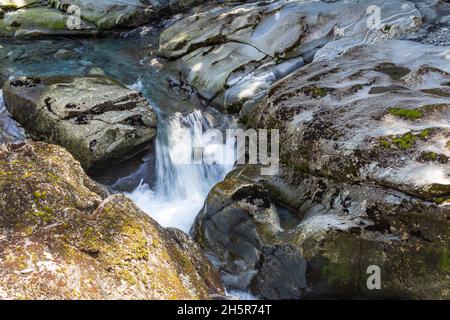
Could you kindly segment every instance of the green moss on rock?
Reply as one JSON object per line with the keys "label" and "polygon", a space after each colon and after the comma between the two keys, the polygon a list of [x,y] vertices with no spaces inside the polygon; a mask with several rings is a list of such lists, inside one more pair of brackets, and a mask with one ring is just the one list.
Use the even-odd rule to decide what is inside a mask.
{"label": "green moss on rock", "polygon": [[394,116],[400,117],[409,120],[416,120],[422,118],[423,114],[421,110],[415,109],[410,109],[396,108],[392,108],[388,110],[388,113]]}
{"label": "green moss on rock", "polygon": [[408,132],[403,135],[396,138],[392,139],[392,142],[396,145],[401,149],[405,150],[409,149],[413,147],[417,139],[415,135],[414,135],[410,132]]}
{"label": "green moss on rock", "polygon": [[432,162],[447,163],[448,161],[448,157],[443,154],[439,154],[435,152],[423,152],[419,155],[418,159],[419,161],[426,162]]}
{"label": "green moss on rock", "polygon": [[390,148],[391,146],[391,142],[386,139],[382,138],[384,139],[380,139],[379,144],[382,148]]}
{"label": "green moss on rock", "polygon": [[328,89],[326,88],[313,86],[309,86],[302,89],[302,91],[307,95],[317,99],[325,97],[328,93]]}

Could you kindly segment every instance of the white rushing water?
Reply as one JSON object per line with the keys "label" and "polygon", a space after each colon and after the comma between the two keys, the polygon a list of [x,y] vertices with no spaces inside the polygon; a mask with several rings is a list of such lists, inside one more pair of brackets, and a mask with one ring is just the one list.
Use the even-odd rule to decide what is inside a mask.
{"label": "white rushing water", "polygon": [[0,143],[6,142],[8,143],[12,143],[24,140],[25,135],[22,129],[18,127],[14,120],[11,117],[4,104],[2,91],[0,88]]}
{"label": "white rushing water", "polygon": [[[232,169],[234,161],[220,161],[225,153],[234,158],[235,141],[231,139],[222,142],[214,139],[201,139],[194,128],[205,130],[212,128],[211,124],[201,111],[197,110],[187,115],[176,114],[159,126],[156,144],[156,162],[155,166],[156,180],[155,186],[151,187],[147,184],[141,183],[130,195],[134,202],[164,227],[176,227],[188,233],[195,218],[201,208],[210,189],[218,182],[224,179],[225,175]],[[203,152],[204,158],[208,160],[200,163],[193,163],[194,155],[194,148],[200,148]]]}

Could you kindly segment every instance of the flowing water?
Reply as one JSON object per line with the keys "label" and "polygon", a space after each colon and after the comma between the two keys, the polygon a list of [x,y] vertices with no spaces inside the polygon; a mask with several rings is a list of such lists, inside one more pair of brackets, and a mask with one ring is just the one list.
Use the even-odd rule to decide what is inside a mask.
{"label": "flowing water", "polygon": [[196,215],[202,206],[207,194],[214,184],[222,180],[233,165],[232,163],[224,164],[215,164],[213,160],[211,165],[192,163],[194,145],[214,155],[221,153],[234,153],[234,140],[229,140],[222,144],[212,141],[196,141],[197,137],[193,129],[200,125],[203,131],[212,128],[211,122],[198,110],[186,115],[177,113],[170,118],[165,125],[161,125],[158,130],[158,135],[156,143],[156,164],[155,168],[156,178],[156,185],[152,188],[147,184],[141,184],[129,195],[142,209],[150,214],[164,227],[171,226],[177,227],[184,231],[188,232]]}
{"label": "flowing water", "polygon": [[[210,111],[206,112],[188,100],[184,100],[168,88],[166,72],[154,58],[153,51],[155,44],[150,38],[139,38],[88,40],[66,39],[12,42],[0,43],[0,60],[3,68],[8,68],[12,77],[27,75],[40,76],[65,75],[82,75],[91,72],[103,72],[131,88],[139,90],[144,94],[158,114],[158,132],[154,150],[143,154],[138,161],[130,161],[120,166],[125,170],[112,170],[120,173],[112,177],[111,171],[106,173],[99,179],[120,191],[127,191],[136,204],[165,227],[176,227],[188,232],[209,191],[215,183],[220,182],[232,168],[232,163],[222,164],[213,161],[209,164],[195,164],[185,161],[181,163],[180,159],[190,160],[195,145],[211,155],[220,152],[233,152],[235,141],[229,140],[223,143],[215,141],[195,141],[194,127],[198,126],[205,130],[228,121],[226,117]],[[0,141],[10,142],[24,140],[23,133],[9,117],[0,99]],[[220,121],[214,121],[216,117],[220,117]]]}

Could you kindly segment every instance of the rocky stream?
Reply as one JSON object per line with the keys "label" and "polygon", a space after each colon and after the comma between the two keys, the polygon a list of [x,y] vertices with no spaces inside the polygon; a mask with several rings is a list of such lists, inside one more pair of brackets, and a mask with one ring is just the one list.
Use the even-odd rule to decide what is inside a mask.
{"label": "rocky stream", "polygon": [[[244,1],[167,0],[0,0],[0,299],[380,299],[450,299],[450,3],[442,0],[300,0]],[[216,153],[236,154],[236,140],[197,140],[196,129],[224,132],[229,128],[279,130],[279,169],[276,175],[261,175],[261,165],[218,161]],[[380,289],[367,286],[368,270],[375,265],[381,272]],[[211,161],[189,162],[198,147]]]}

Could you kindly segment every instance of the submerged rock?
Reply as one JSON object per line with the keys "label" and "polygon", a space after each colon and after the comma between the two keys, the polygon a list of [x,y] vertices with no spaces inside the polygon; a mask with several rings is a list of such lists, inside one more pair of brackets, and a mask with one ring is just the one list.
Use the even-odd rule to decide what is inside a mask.
{"label": "submerged rock", "polygon": [[[449,276],[450,206],[442,206],[410,196],[392,189],[366,184],[353,184],[287,170],[281,176],[260,178],[258,168],[240,167],[229,174],[227,178],[213,188],[195,222],[191,233],[206,251],[218,258],[225,285],[230,288],[249,291],[256,296],[267,299],[332,298],[391,298],[448,299]],[[381,288],[370,290],[367,284],[373,266],[380,268]]]}
{"label": "submerged rock", "polygon": [[50,0],[49,2],[52,7],[62,11],[67,11],[70,6],[72,5],[76,6],[82,19],[91,23],[100,29],[110,29],[119,26],[137,26],[146,22],[149,22],[152,12],[152,7],[138,0],[124,0],[119,3],[110,1],[98,0],[94,1],[90,0]]}
{"label": "submerged rock", "polygon": [[127,88],[114,80],[103,76],[72,77],[31,78],[23,77],[7,82],[3,88],[3,93],[6,107],[14,118],[36,139],[58,144],[68,149],[85,169],[91,169],[107,167],[114,163],[130,158],[137,152],[149,145],[156,136],[156,116],[151,107],[141,93]]}
{"label": "submerged rock", "polygon": [[[349,39],[349,46],[361,43],[368,43],[400,37],[419,28],[422,22],[422,14],[411,2],[401,1],[364,0],[344,3],[319,1],[282,1],[249,3],[236,6],[219,8],[194,14],[175,22],[161,33],[159,53],[163,57],[175,61],[176,68],[181,70],[183,81],[192,86],[205,101],[233,113],[244,109],[243,113],[248,113],[267,92],[271,84],[303,65],[305,60],[309,61],[316,50],[330,41],[342,38]],[[378,8],[381,17],[375,17]]]}
{"label": "submerged rock", "polygon": [[110,196],[84,173],[79,164],[67,151],[57,146],[37,142],[32,144],[0,145],[0,298],[5,299],[206,299],[213,295],[222,295],[223,291],[220,280],[210,263],[195,243],[179,230],[163,228],[136,207],[130,199],[122,195]]}
{"label": "submerged rock", "polygon": [[[445,54],[446,47],[432,47],[409,41],[392,40],[377,44],[355,47],[329,61],[329,52],[335,52],[334,48],[340,45],[338,41],[326,46],[317,53],[315,62],[295,72],[272,87],[267,98],[249,119],[252,127],[280,128],[281,157],[283,162],[292,168],[318,175],[355,183],[368,182],[382,186],[391,187],[427,200],[433,200],[450,195],[450,168],[447,162],[438,160],[450,156],[450,150],[446,147],[450,137],[450,85],[450,65]],[[434,153],[427,162],[423,160],[422,153]]]}
{"label": "submerged rock", "polygon": [[236,169],[222,182],[216,185],[209,194],[203,208],[197,216],[192,231],[195,240],[201,244],[205,250],[214,255],[220,262],[220,267],[225,285],[231,288],[246,291],[251,290],[252,294],[269,299],[290,299],[302,296],[302,292],[306,286],[305,272],[306,268],[306,260],[300,255],[295,253],[295,249],[289,243],[277,240],[277,235],[283,233],[277,208],[267,190],[261,185],[249,179],[243,178],[237,173],[241,169]]}

